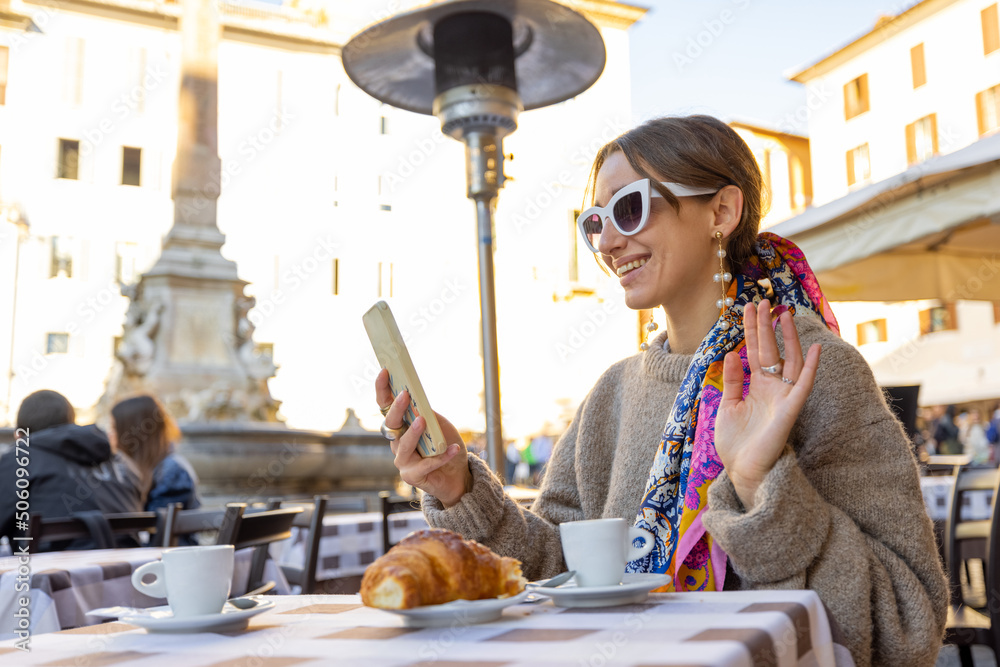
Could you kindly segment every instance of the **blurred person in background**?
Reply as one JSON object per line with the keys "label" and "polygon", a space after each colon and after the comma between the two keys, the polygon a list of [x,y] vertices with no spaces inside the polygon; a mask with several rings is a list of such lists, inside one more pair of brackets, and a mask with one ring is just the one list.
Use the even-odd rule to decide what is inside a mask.
{"label": "blurred person in background", "polygon": [[202,506],[197,491],[197,476],[190,463],[175,451],[175,443],[180,439],[180,432],[175,422],[159,401],[150,395],[141,395],[120,401],[111,409],[111,426],[108,436],[118,449],[132,459],[138,467],[145,487],[148,491],[145,504],[145,511],[155,511],[175,503],[181,503],[183,509],[194,509]]}
{"label": "blurred person in background", "polygon": [[949,405],[938,419],[933,435],[938,455],[957,455],[962,453],[963,449],[959,437],[959,429],[955,422],[957,409],[955,405]]}
{"label": "blurred person in background", "polygon": [[[26,530],[15,521],[15,482],[20,459],[27,458],[30,513],[49,519],[91,512],[110,514],[138,512],[143,510],[143,488],[139,471],[128,458],[115,451],[106,434],[95,425],[75,425],[75,410],[62,394],[49,390],[39,390],[27,396],[18,409],[15,436],[21,447],[20,454],[15,447],[0,457],[0,494],[4,495],[0,505],[0,536],[26,535]],[[95,548],[95,541],[88,539],[39,545],[38,551]],[[131,536],[118,538],[118,546],[139,546]]]}
{"label": "blurred person in background", "polygon": [[960,429],[960,440],[963,445],[963,452],[970,457],[972,464],[983,465],[991,463],[992,459],[989,441],[978,409],[974,408],[965,413],[965,418]]}

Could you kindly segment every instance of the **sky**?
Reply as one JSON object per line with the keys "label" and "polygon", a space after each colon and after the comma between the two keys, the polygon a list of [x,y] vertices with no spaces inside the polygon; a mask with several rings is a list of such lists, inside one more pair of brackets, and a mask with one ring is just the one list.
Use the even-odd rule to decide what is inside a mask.
{"label": "sky", "polygon": [[895,15],[916,4],[916,0],[708,0],[625,0],[630,3],[651,8],[644,18],[630,29],[630,56],[632,67],[632,114],[639,120],[665,114],[710,113],[726,120],[740,120],[774,128],[793,129],[800,134],[808,134],[805,124],[788,125],[789,116],[806,102],[806,87],[787,80],[787,75],[815,62],[872,29],[880,15]]}

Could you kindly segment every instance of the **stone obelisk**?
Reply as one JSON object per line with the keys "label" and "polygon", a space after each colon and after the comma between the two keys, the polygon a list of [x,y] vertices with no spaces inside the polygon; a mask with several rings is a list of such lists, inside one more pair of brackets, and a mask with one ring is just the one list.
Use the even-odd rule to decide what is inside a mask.
{"label": "stone obelisk", "polygon": [[182,0],[180,27],[182,46],[178,141],[172,181],[174,220],[156,264],[134,285],[122,289],[131,300],[116,363],[100,406],[102,413],[123,397],[142,392],[157,395],[179,421],[275,421],[278,404],[270,395],[266,382],[277,370],[269,357],[257,355],[252,337],[254,326],[247,315],[255,301],[243,293],[246,283],[238,278],[236,264],[220,254],[225,238],[217,226],[217,202],[221,189],[221,162],[218,152],[218,47],[222,32],[216,0]]}

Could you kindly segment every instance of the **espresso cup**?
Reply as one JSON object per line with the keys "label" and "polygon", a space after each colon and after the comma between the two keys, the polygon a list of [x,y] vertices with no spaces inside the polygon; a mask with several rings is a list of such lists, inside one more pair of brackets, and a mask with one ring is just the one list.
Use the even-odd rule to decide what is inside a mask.
{"label": "espresso cup", "polygon": [[[136,569],[131,578],[133,586],[142,593],[153,597],[166,598],[175,618],[220,613],[229,595],[234,565],[234,546],[228,545],[172,548],[163,550],[161,560],[145,564]],[[153,575],[154,579],[149,584],[142,580],[146,575]]]}
{"label": "espresso cup", "polygon": [[[575,580],[579,587],[613,586],[622,583],[626,563],[646,556],[654,546],[653,534],[643,529],[627,525],[624,519],[613,518],[567,522],[559,525],[562,546],[565,560],[569,569],[576,571]],[[641,538],[644,542],[642,547],[633,547],[633,539]]]}

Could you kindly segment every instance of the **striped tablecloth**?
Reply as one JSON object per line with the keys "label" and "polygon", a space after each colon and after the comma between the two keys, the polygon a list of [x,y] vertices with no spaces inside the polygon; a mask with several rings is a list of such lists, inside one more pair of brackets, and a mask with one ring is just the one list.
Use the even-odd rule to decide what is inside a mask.
{"label": "striped tablecloth", "polygon": [[358,596],[276,596],[276,608],[253,618],[247,631],[217,634],[158,635],[120,622],[31,637],[29,653],[19,652],[12,641],[0,642],[0,662],[27,665],[144,665],[175,664],[187,667],[270,667],[336,665],[346,667],[461,667],[465,665],[492,667],[569,666],[578,667],[646,666],[729,667],[828,667],[853,664],[847,651],[833,641],[827,615],[817,595],[810,591],[738,591],[715,593],[656,594],[645,604],[593,609],[560,609],[548,602],[509,607],[499,621],[471,626],[457,621],[449,627],[433,629],[406,628],[396,615],[360,606]]}
{"label": "striped tablecloth", "polygon": [[[86,616],[86,612],[100,607],[123,606],[144,608],[165,604],[163,599],[150,597],[137,591],[131,584],[131,573],[143,564],[159,559],[162,548],[121,549],[51,552],[31,555],[27,565],[30,569],[31,629],[33,635],[97,623],[101,620]],[[17,589],[20,562],[17,557],[0,558],[0,638],[6,639],[13,636],[15,625],[14,611],[20,608],[17,599],[25,594]],[[253,549],[244,549],[236,552],[231,594],[235,596],[246,592]],[[272,561],[268,561],[263,578],[275,581],[279,592],[289,592],[287,581]]]}
{"label": "striped tablecloth", "polygon": [[[320,545],[317,578],[323,580],[362,574],[367,566],[383,554],[382,525],[382,514],[377,512],[359,514],[326,516]],[[293,534],[289,540],[272,545],[270,552],[273,558],[282,564],[300,567],[304,565],[307,530],[294,529]],[[395,543],[413,531],[429,527],[420,511],[390,514],[390,542]]]}

